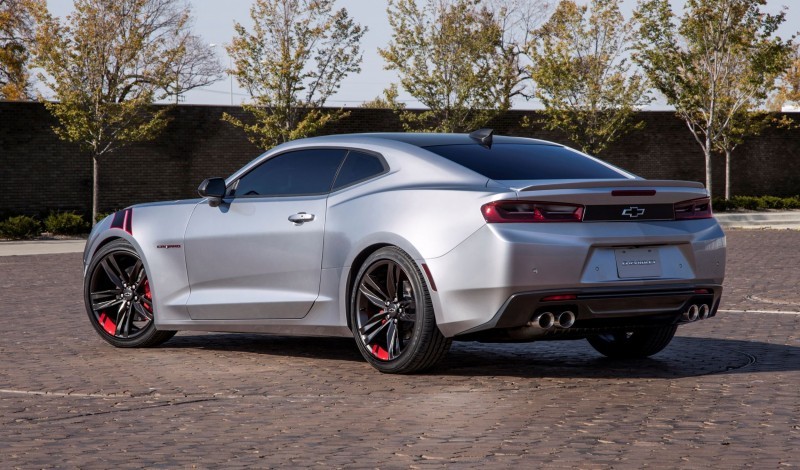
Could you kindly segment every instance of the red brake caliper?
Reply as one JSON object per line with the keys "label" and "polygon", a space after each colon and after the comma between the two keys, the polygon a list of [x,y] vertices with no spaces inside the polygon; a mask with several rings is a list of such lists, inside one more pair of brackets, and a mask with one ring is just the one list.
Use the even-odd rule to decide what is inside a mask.
{"label": "red brake caliper", "polygon": [[[144,297],[149,300],[152,304],[152,296],[149,284],[149,280],[147,278],[144,283]],[[152,314],[152,309],[149,304],[143,303],[144,308],[151,312]]]}
{"label": "red brake caliper", "polygon": [[106,316],[105,312],[101,312],[99,319],[99,323],[107,333],[113,336],[116,332],[116,326],[114,322],[107,316]]}
{"label": "red brake caliper", "polygon": [[[375,344],[371,347],[371,351],[378,359],[385,360],[389,360],[388,351],[382,348],[379,345]],[[387,320],[383,320],[381,324],[385,324]],[[381,310],[378,314],[381,314],[385,311]]]}

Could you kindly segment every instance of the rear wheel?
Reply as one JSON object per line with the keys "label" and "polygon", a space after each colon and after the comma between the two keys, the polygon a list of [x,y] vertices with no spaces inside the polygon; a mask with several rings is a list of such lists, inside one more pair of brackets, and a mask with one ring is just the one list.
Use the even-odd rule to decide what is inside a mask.
{"label": "rear wheel", "polygon": [[152,347],[163,343],[175,335],[176,331],[160,331],[155,329],[153,302],[149,279],[142,260],[134,248],[125,240],[116,240],[101,248],[92,259],[84,281],[85,304],[91,324],[102,338],[116,347]]}
{"label": "rear wheel", "polygon": [[405,252],[395,247],[387,247],[377,251],[367,258],[358,273],[351,296],[350,311],[353,333],[361,353],[372,366],[384,373],[407,373],[418,372],[432,367],[446,355],[452,340],[443,336],[436,325],[433,309],[428,289],[416,264]]}
{"label": "rear wheel", "polygon": [[643,358],[656,354],[665,348],[671,341],[677,329],[677,324],[662,327],[641,329],[629,331],[621,331],[598,335],[587,338],[590,345],[600,353],[610,358],[623,359]]}

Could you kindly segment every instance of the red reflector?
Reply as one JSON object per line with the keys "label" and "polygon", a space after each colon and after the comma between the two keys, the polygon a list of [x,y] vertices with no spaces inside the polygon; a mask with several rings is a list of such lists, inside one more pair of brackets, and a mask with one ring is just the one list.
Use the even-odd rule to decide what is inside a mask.
{"label": "red reflector", "polygon": [[696,294],[708,294],[711,292],[707,289],[697,289],[693,292]]}
{"label": "red reflector", "polygon": [[437,291],[437,288],[427,264],[423,263],[422,264],[423,270],[424,270],[428,279],[430,286],[433,291]]}
{"label": "red reflector", "polygon": [[546,302],[555,301],[559,301],[576,300],[576,295],[572,294],[563,294],[561,295],[555,295],[547,296],[542,298],[541,301]]}
{"label": "red reflector", "polygon": [[656,195],[656,190],[612,190],[611,196],[652,196]]}

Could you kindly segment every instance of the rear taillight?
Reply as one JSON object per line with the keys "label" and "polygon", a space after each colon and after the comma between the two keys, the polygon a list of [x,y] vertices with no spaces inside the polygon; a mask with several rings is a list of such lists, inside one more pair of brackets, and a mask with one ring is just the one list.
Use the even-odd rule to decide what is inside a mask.
{"label": "rear taillight", "polygon": [[584,207],[580,205],[541,202],[521,201],[513,200],[514,201],[496,201],[485,204],[481,208],[483,216],[488,223],[517,223],[560,222],[580,222],[583,217]]}
{"label": "rear taillight", "polygon": [[712,212],[710,198],[706,197],[697,199],[675,203],[674,207],[675,219],[678,220],[701,219],[712,218]]}

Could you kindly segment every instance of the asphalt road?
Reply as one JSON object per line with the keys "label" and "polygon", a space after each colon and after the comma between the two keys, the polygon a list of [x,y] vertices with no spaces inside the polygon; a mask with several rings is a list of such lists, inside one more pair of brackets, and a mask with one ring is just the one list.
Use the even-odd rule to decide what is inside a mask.
{"label": "asphalt road", "polygon": [[729,259],[722,310],[716,318],[681,327],[673,344],[652,359],[620,362],[604,359],[582,341],[503,345],[456,343],[444,363],[427,375],[387,376],[374,371],[360,357],[352,340],[220,334],[180,334],[159,349],[116,350],[98,338],[87,321],[82,299],[80,253],[0,257],[0,468],[278,467],[301,466],[372,468],[460,467],[657,468],[779,468],[800,466],[800,247],[799,231],[733,231],[728,232]]}

